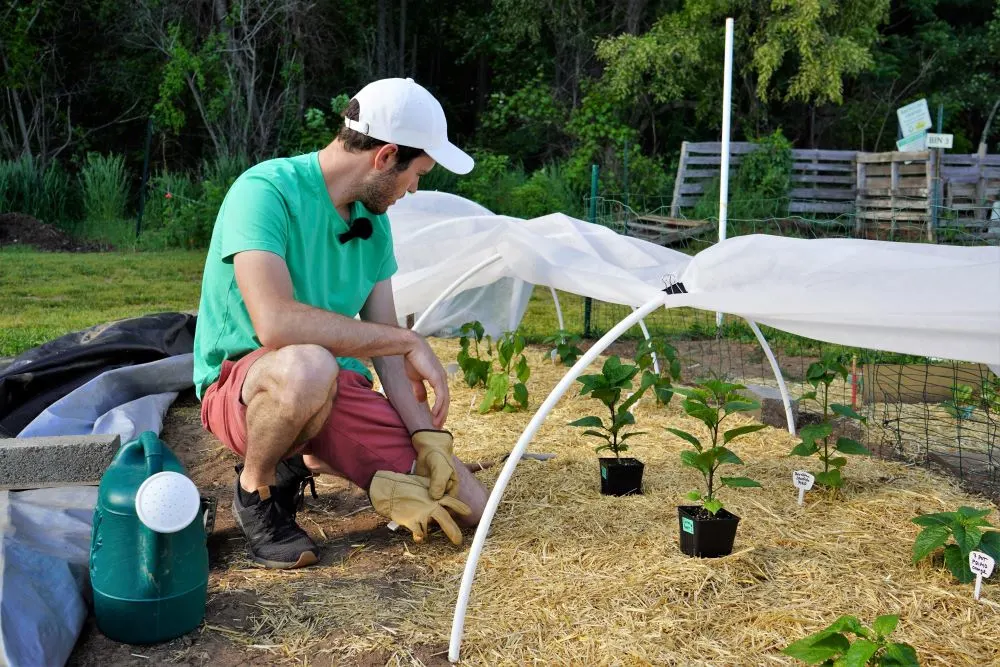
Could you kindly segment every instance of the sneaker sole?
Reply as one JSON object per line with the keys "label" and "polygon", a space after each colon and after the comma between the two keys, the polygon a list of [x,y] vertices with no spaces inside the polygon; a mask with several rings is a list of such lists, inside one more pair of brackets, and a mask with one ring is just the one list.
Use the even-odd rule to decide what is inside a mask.
{"label": "sneaker sole", "polygon": [[[319,559],[316,553],[312,551],[306,551],[300,554],[297,560],[293,562],[274,561],[258,557],[253,552],[247,539],[247,545],[252,561],[269,569],[295,569],[309,566],[318,563]],[[246,532],[239,514],[235,498],[234,498],[231,508],[233,515],[237,525],[246,539]]]}

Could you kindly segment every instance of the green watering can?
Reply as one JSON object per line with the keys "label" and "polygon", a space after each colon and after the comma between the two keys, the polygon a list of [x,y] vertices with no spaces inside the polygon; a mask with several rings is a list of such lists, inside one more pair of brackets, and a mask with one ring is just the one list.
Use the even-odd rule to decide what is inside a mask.
{"label": "green watering can", "polygon": [[132,644],[156,643],[177,637],[198,627],[205,614],[208,574],[207,533],[200,495],[178,459],[151,430],[121,447],[101,479],[93,520],[90,559],[90,572],[97,626],[110,639]]}

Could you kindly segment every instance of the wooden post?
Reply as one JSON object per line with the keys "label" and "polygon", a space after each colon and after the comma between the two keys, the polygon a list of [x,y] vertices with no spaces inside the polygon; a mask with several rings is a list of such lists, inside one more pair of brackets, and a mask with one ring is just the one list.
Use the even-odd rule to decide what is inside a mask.
{"label": "wooden post", "polygon": [[676,176],[671,207],[671,217],[679,217],[680,209],[680,204],[681,190],[684,178],[686,163],[688,152],[688,142],[684,141],[682,144],[678,168]]}
{"label": "wooden post", "polygon": [[899,161],[897,161],[897,154],[893,153],[890,158],[890,205],[891,219],[889,240],[895,240],[896,227],[897,203],[896,198],[899,181]]}
{"label": "wooden post", "polygon": [[855,226],[855,238],[864,238],[863,231],[863,213],[864,209],[863,200],[866,190],[866,164],[859,159],[860,153],[856,157],[856,196],[855,213],[856,217]]}
{"label": "wooden post", "polygon": [[927,240],[933,243],[935,240],[935,222],[937,215],[937,192],[936,187],[938,170],[940,158],[939,154],[941,149],[930,149],[928,160],[926,167],[927,196],[928,206],[927,231]]}
{"label": "wooden post", "polygon": [[987,218],[986,201],[986,181],[984,171],[985,156],[981,148],[980,153],[976,155],[976,159],[978,170],[978,176],[976,184],[976,200],[974,206],[975,220],[984,222]]}

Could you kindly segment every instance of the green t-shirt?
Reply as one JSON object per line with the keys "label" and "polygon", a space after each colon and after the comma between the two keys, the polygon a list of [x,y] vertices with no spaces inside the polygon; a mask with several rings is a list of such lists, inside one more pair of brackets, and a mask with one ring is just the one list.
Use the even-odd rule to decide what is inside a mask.
{"label": "green t-shirt", "polygon": [[[374,230],[369,240],[355,239],[342,245],[337,237],[349,227],[337,212],[327,192],[316,153],[265,161],[244,172],[229,190],[218,213],[205,266],[194,344],[194,382],[198,398],[218,378],[223,360],[236,359],[261,346],[236,281],[233,263],[234,254],[248,250],[265,250],[282,257],[288,265],[296,301],[351,317],[357,316],[375,284],[392,276],[397,270],[388,218],[384,215],[374,215],[359,202],[352,203],[351,218],[369,217]],[[342,368],[371,376],[364,364],[354,358],[337,358]]]}

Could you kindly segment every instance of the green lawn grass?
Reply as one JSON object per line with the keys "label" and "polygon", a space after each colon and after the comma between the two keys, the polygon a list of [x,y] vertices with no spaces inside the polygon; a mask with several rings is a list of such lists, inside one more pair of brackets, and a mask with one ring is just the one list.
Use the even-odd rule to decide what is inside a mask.
{"label": "green lawn grass", "polygon": [[178,251],[147,253],[44,253],[21,249],[5,249],[0,252],[0,356],[12,356],[66,333],[113,320],[164,311],[187,311],[197,309],[205,251]]}

